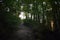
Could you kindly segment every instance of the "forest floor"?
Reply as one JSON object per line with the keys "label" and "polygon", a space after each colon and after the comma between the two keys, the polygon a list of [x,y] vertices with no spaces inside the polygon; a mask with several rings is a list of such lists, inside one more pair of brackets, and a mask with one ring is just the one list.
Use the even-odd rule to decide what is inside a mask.
{"label": "forest floor", "polygon": [[[14,33],[13,40],[32,40],[33,36],[32,38],[32,30],[28,27],[27,27],[21,23],[19,26],[19,30],[15,32],[17,33]],[[11,40],[12,40],[12,39],[11,38]]]}

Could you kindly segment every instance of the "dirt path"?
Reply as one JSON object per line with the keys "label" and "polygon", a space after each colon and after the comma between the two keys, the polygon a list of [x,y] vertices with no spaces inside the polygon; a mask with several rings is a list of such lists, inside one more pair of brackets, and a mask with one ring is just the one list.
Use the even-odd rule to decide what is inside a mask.
{"label": "dirt path", "polygon": [[16,40],[32,40],[32,33],[31,29],[27,27],[22,24],[19,25],[19,30],[15,33],[13,39]]}

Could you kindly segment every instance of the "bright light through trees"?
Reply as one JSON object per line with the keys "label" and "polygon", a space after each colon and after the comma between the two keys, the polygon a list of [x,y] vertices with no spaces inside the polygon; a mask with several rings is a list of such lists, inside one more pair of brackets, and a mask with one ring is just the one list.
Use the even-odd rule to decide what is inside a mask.
{"label": "bright light through trees", "polygon": [[22,13],[18,16],[22,19],[26,19],[25,13],[23,12],[20,12]]}

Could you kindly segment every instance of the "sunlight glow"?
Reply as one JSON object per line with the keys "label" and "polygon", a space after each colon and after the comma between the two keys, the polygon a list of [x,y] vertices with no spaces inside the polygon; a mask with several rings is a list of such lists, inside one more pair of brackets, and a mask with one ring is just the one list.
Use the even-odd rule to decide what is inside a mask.
{"label": "sunlight glow", "polygon": [[43,2],[44,5],[46,5],[46,2]]}
{"label": "sunlight glow", "polygon": [[25,13],[23,12],[21,12],[22,13],[18,16],[23,20],[24,19],[26,19]]}
{"label": "sunlight glow", "polygon": [[25,6],[21,6],[21,10],[23,10],[23,7]]}
{"label": "sunlight glow", "polygon": [[31,13],[29,13],[29,18],[31,18]]}

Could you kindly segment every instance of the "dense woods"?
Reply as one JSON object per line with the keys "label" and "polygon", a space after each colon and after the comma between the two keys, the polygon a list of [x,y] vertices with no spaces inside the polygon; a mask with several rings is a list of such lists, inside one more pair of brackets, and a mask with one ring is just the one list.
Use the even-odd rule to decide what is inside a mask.
{"label": "dense woods", "polygon": [[[60,0],[0,0],[0,40],[52,40],[60,40]],[[21,34],[18,35],[19,36],[20,36],[18,39],[16,35],[17,34],[22,32],[18,30],[22,30],[20,29],[25,29],[29,31],[30,32],[26,32],[31,34],[27,34],[32,36],[29,37],[29,39],[28,38],[28,35],[27,37],[27,39],[23,39],[26,37],[22,37],[22,39],[21,39],[21,35],[20,37]],[[17,39],[14,38],[14,39],[10,37],[14,37],[15,35]],[[22,27],[24,28],[19,28]],[[16,32],[19,31],[18,33]]]}

